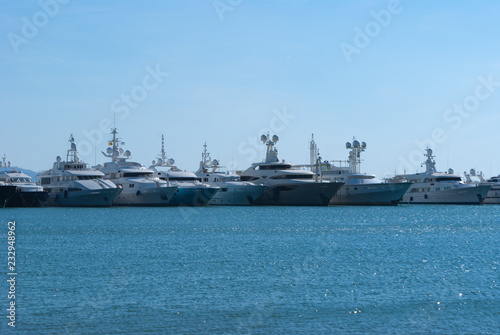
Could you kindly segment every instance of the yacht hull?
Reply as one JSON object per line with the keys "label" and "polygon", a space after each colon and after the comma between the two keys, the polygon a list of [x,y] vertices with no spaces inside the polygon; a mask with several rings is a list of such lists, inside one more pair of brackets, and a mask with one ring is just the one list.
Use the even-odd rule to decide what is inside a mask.
{"label": "yacht hull", "polygon": [[218,187],[184,187],[180,186],[175,193],[170,201],[169,205],[174,206],[206,206],[213,197],[218,193],[219,189]]}
{"label": "yacht hull", "polygon": [[109,189],[86,190],[78,191],[66,191],[54,193],[49,193],[49,196],[44,205],[49,206],[72,207],[110,207],[121,190],[120,188],[111,188]]}
{"label": "yacht hull", "polygon": [[403,196],[411,185],[411,183],[376,183],[372,184],[366,184],[344,185],[341,188],[331,200],[329,205],[361,205],[394,206],[398,205]]}
{"label": "yacht hull", "polygon": [[255,203],[257,205],[294,206],[327,206],[333,197],[343,184],[341,183],[324,183],[308,182],[306,183],[282,183],[273,186],[269,186],[262,194]]}
{"label": "yacht hull", "polygon": [[7,207],[7,204],[10,202],[16,191],[16,186],[8,185],[1,185],[0,188],[0,208]]}
{"label": "yacht hull", "polygon": [[124,188],[122,192],[118,195],[112,205],[119,206],[169,206],[169,203],[173,196],[176,191],[177,187],[171,186],[165,187],[159,187],[145,188],[137,190]]}
{"label": "yacht hull", "polygon": [[10,198],[5,204],[5,207],[43,207],[43,203],[45,202],[48,197],[48,193],[39,191],[38,192],[24,191],[17,189]]}
{"label": "yacht hull", "polygon": [[412,188],[403,196],[401,203],[412,204],[472,204],[474,205],[483,204],[487,194],[491,187],[492,186],[473,186],[471,187],[465,187],[448,190],[428,192],[411,192]]}
{"label": "yacht hull", "polygon": [[220,184],[221,189],[211,200],[208,205],[227,206],[244,206],[255,205],[257,200],[262,194],[265,190],[267,186],[257,185],[245,185],[237,186]]}
{"label": "yacht hull", "polygon": [[500,185],[494,185],[487,194],[484,200],[484,204],[500,204]]}

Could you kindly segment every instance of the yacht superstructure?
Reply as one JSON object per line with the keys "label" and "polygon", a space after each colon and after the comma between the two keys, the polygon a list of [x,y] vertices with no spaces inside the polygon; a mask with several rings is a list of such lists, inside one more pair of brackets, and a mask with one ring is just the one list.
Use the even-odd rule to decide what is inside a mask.
{"label": "yacht superstructure", "polygon": [[13,187],[14,192],[12,193],[8,192],[2,202],[0,199],[0,207],[41,207],[47,196],[47,192],[45,192],[41,186],[32,181],[31,177],[20,171],[18,171],[12,167],[10,161],[7,161],[7,157],[4,155],[0,164],[0,182],[4,187],[4,192],[9,189],[7,186]]}
{"label": "yacht superstructure", "polygon": [[454,174],[452,169],[448,169],[448,173],[438,172],[436,171],[434,158],[432,149],[427,148],[424,156],[427,158],[424,163],[426,167],[426,171],[422,173],[399,175],[394,177],[389,181],[407,180],[413,183],[403,197],[401,203],[416,204],[483,204],[487,194],[492,185],[480,185],[464,183],[459,175]]}
{"label": "yacht superstructure", "polygon": [[259,205],[298,205],[321,206],[327,206],[333,197],[343,184],[336,182],[322,182],[314,179],[314,173],[310,171],[294,169],[291,163],[280,162],[278,158],[278,151],[274,146],[279,139],[276,134],[272,138],[268,135],[261,135],[261,140],[267,147],[266,158],[264,162],[258,163],[254,163],[246,170],[241,173],[241,180],[264,185],[268,187],[255,203]]}
{"label": "yacht superstructure", "polygon": [[319,169],[322,180],[341,182],[345,184],[330,201],[330,205],[397,205],[412,183],[407,182],[391,183],[384,182],[372,174],[361,173],[360,168],[361,161],[360,157],[361,153],[366,150],[366,143],[357,141],[354,137],[353,142],[347,142],[346,147],[349,151],[347,166],[341,166],[342,162],[341,160],[337,166],[334,162],[322,161],[320,170],[315,163],[315,158],[318,154],[317,146],[313,134],[310,143],[311,163],[312,169],[316,174]]}
{"label": "yacht superstructure", "polygon": [[118,131],[114,127],[111,131],[112,137],[108,144],[111,146],[107,148],[106,153],[102,152],[104,156],[112,160],[96,167],[100,171],[105,174],[105,178],[110,180],[122,188],[122,191],[114,201],[113,205],[130,206],[168,206],[178,187],[169,184],[167,181],[162,180],[154,175],[154,171],[146,168],[142,165],[136,162],[126,161],[131,158],[131,152],[128,150],[124,151],[120,146],[125,144],[116,136]]}
{"label": "yacht superstructure", "polygon": [[111,206],[114,200],[121,190],[113,183],[104,179],[104,174],[89,167],[88,164],[80,160],[72,134],[69,139],[70,147],[67,152],[67,157],[66,161],[62,161],[62,157],[58,156],[51,169],[38,174],[39,181],[49,195],[45,205],[52,206]]}
{"label": "yacht superstructure", "polygon": [[154,170],[157,177],[170,183],[170,185],[177,186],[177,190],[170,203],[171,206],[202,206],[207,205],[212,198],[217,194],[220,188],[216,186],[210,186],[201,182],[194,173],[180,170],[175,164],[174,158],[167,158],[164,147],[164,138],[162,134],[162,143],[161,152],[157,160],[152,162],[150,169]]}
{"label": "yacht superstructure", "polygon": [[207,150],[207,144],[205,143],[199,168],[196,172],[196,175],[201,181],[220,188],[220,190],[212,199],[209,203],[209,205],[235,205],[239,206],[250,205],[254,205],[257,199],[258,199],[267,187],[263,185],[259,185],[246,181],[241,181],[241,177],[237,174],[220,171],[222,167],[216,159],[212,160]]}
{"label": "yacht superstructure", "polygon": [[490,185],[491,187],[484,200],[484,204],[500,204],[500,176],[495,176],[490,178],[486,180],[482,172],[478,172],[474,169],[470,169],[470,173],[464,172],[464,176],[467,184],[468,183],[479,185]]}

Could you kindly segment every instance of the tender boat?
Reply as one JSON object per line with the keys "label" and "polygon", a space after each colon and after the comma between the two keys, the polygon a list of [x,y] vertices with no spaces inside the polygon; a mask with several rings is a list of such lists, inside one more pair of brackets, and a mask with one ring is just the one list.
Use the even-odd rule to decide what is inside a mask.
{"label": "tender boat", "polygon": [[[5,187],[2,187],[5,196],[0,196],[0,207],[41,207],[43,202],[45,201],[48,195],[41,186],[32,181],[31,177],[22,172],[17,170],[11,166],[10,162],[8,162],[6,156],[4,155],[0,164],[0,183]],[[9,184],[14,191],[13,193],[7,192]]]}
{"label": "tender boat", "polygon": [[104,179],[104,174],[89,167],[90,166],[79,158],[76,145],[71,134],[69,141],[71,146],[67,151],[67,156],[66,161],[62,161],[62,157],[58,156],[53,164],[52,169],[39,173],[37,177],[49,196],[45,204],[48,206],[67,206],[90,207],[100,207],[111,206],[113,202],[121,190],[112,182]]}
{"label": "tender boat", "polygon": [[483,204],[487,194],[491,188],[491,185],[480,185],[464,183],[459,175],[454,174],[452,169],[448,169],[448,173],[438,172],[436,171],[434,158],[432,149],[427,148],[424,156],[427,158],[424,163],[426,167],[426,171],[422,173],[399,175],[392,178],[389,182],[402,180],[406,180],[413,183],[403,197],[401,203],[412,204]]}
{"label": "tender boat", "polygon": [[264,162],[252,164],[249,168],[241,173],[241,180],[264,185],[268,187],[266,189],[256,202],[257,205],[288,205],[311,206],[327,206],[333,197],[343,184],[338,182],[324,182],[318,181],[313,172],[309,171],[292,168],[292,164],[284,161],[280,162],[278,158],[278,151],[274,146],[279,139],[276,134],[272,138],[268,135],[261,135],[261,140],[267,147],[266,158]]}
{"label": "tender boat", "polygon": [[124,151],[120,146],[125,144],[116,136],[118,131],[114,127],[111,132],[112,138],[107,149],[106,153],[102,152],[104,156],[112,160],[96,167],[100,171],[105,174],[105,178],[122,187],[122,191],[115,200],[113,204],[123,206],[168,206],[178,187],[169,184],[167,181],[162,180],[154,175],[154,171],[146,168],[142,165],[136,162],[126,161],[131,158],[131,152],[128,150]]}
{"label": "tender boat", "polygon": [[318,154],[317,146],[313,135],[310,143],[311,163],[313,172],[320,170],[322,180],[331,181],[343,182],[344,184],[330,202],[331,205],[397,205],[405,193],[412,184],[408,182],[399,182],[388,183],[376,178],[376,176],[372,174],[361,173],[360,168],[361,160],[360,158],[361,152],[365,151],[367,146],[365,142],[360,142],[355,139],[351,142],[346,142],[346,149],[350,150],[347,163],[347,166],[342,166],[342,161],[337,165],[333,162],[321,162],[321,168],[318,170],[313,160]]}
{"label": "tender boat", "polygon": [[257,202],[256,201],[262,194],[267,187],[263,185],[257,185],[253,183],[245,181],[241,181],[241,177],[234,173],[220,171],[222,167],[216,159],[212,160],[207,150],[207,144],[205,143],[199,168],[196,172],[196,176],[203,182],[216,187],[220,187],[220,191],[215,195],[209,203],[209,205],[234,205],[238,206],[253,205]]}
{"label": "tender boat", "polygon": [[156,176],[163,180],[168,181],[170,185],[177,186],[177,190],[170,202],[170,206],[206,206],[210,201],[218,192],[220,188],[216,186],[210,186],[201,182],[194,173],[181,170],[175,166],[175,162],[173,158],[167,158],[164,147],[164,138],[162,135],[162,143],[161,152],[156,162],[153,161],[150,169],[154,170]]}

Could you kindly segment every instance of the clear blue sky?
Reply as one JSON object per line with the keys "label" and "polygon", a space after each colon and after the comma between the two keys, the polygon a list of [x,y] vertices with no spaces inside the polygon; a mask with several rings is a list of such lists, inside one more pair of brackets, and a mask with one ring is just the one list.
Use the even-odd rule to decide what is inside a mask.
{"label": "clear blue sky", "polygon": [[0,153],[5,153],[14,164],[34,170],[49,169],[57,155],[65,156],[69,135],[73,132],[84,160],[92,164],[103,162],[111,120],[116,113],[116,127],[135,160],[148,166],[160,150],[161,135],[165,134],[167,154],[175,159],[181,169],[196,170],[205,140],[213,157],[234,168],[243,169],[264,156],[265,148],[257,139],[266,128],[280,135],[279,158],[297,164],[309,162],[308,141],[313,132],[324,159],[347,159],[345,143],[355,137],[368,143],[361,171],[383,176],[397,171],[421,169],[418,165],[402,163],[423,160],[423,152],[416,143],[432,139],[438,170],[453,168],[460,173],[473,167],[488,174],[500,174],[499,136],[500,106],[500,45],[498,41],[500,5],[497,1],[258,1],[254,0],[158,1],[63,1],[24,1],[2,0],[0,4],[0,108],[1,112]]}

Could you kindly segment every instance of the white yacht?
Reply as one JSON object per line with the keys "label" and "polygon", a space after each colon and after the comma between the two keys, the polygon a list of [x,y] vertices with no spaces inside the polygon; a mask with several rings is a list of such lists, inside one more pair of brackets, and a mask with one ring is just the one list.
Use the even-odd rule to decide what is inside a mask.
{"label": "white yacht", "polygon": [[170,206],[206,206],[212,198],[217,194],[220,188],[216,186],[210,186],[201,182],[194,173],[181,170],[175,166],[175,162],[173,158],[167,158],[164,148],[164,138],[162,134],[162,146],[160,156],[157,160],[152,162],[150,169],[154,170],[156,176],[163,180],[168,181],[170,185],[177,186],[177,190],[170,202]]}
{"label": "white yacht", "polygon": [[256,200],[259,198],[266,188],[264,185],[259,185],[246,181],[242,181],[239,175],[222,171],[218,160],[212,160],[209,153],[207,151],[207,146],[205,142],[199,169],[196,171],[196,175],[201,181],[213,186],[220,187],[220,191],[215,195],[209,203],[209,205],[234,205],[239,206],[250,205],[254,205]]}
{"label": "white yacht", "polygon": [[389,181],[407,180],[413,183],[403,197],[402,203],[415,204],[483,204],[487,194],[492,185],[477,185],[464,183],[459,175],[455,175],[452,169],[449,169],[448,173],[436,172],[435,163],[431,148],[427,148],[425,156],[427,158],[425,162],[426,167],[426,171],[422,173],[400,175],[392,178]]}
{"label": "white yacht", "polygon": [[111,206],[116,197],[122,190],[113,183],[104,179],[104,174],[89,167],[88,164],[80,160],[74,140],[72,134],[69,139],[70,147],[67,152],[67,160],[63,162],[61,157],[57,156],[56,160],[53,164],[52,169],[39,173],[37,177],[44,189],[48,192],[49,196],[45,204],[49,206]]}
{"label": "white yacht", "polygon": [[315,164],[315,160],[318,154],[318,150],[313,135],[310,144],[311,165],[314,173],[320,170],[321,179],[328,181],[335,181],[345,183],[329,203],[332,205],[397,205],[411,184],[410,182],[388,183],[376,178],[376,176],[371,174],[361,173],[360,168],[361,161],[360,157],[361,153],[366,150],[366,143],[357,141],[355,138],[352,143],[347,142],[346,147],[349,151],[347,166],[342,166],[342,161],[338,162],[338,166],[331,162],[326,161],[321,163],[319,170]]}
{"label": "white yacht", "polygon": [[0,164],[0,183],[4,186],[13,186],[14,192],[10,196],[0,203],[0,207],[40,207],[47,198],[47,194],[40,185],[38,185],[27,175],[21,171],[17,171],[15,168],[11,167],[11,164],[4,155]]}
{"label": "white yacht", "polygon": [[169,184],[167,181],[162,180],[154,175],[154,171],[146,168],[142,165],[136,162],[126,161],[131,158],[131,152],[128,150],[124,151],[120,146],[125,144],[116,136],[118,131],[114,127],[111,132],[113,136],[106,153],[102,152],[105,157],[111,158],[111,162],[106,162],[102,165],[96,167],[98,170],[105,174],[105,178],[110,180],[122,188],[122,191],[114,201],[113,205],[130,206],[168,206],[178,187]]}
{"label": "white yacht", "polygon": [[482,172],[476,172],[475,169],[471,169],[469,174],[464,171],[464,175],[467,184],[468,183],[479,185],[490,185],[491,187],[490,191],[487,194],[484,200],[484,204],[500,204],[500,176],[495,176],[490,178],[486,180]]}
{"label": "white yacht", "polygon": [[343,184],[336,182],[322,182],[315,180],[315,176],[313,172],[305,170],[294,169],[290,163],[280,162],[278,158],[278,151],[274,147],[279,138],[275,134],[271,139],[269,135],[261,135],[261,140],[267,147],[266,160],[261,163],[254,163],[246,170],[241,173],[241,181],[249,181],[256,184],[264,184],[267,188],[255,203],[258,205],[298,205],[321,206],[327,206],[333,197]]}

